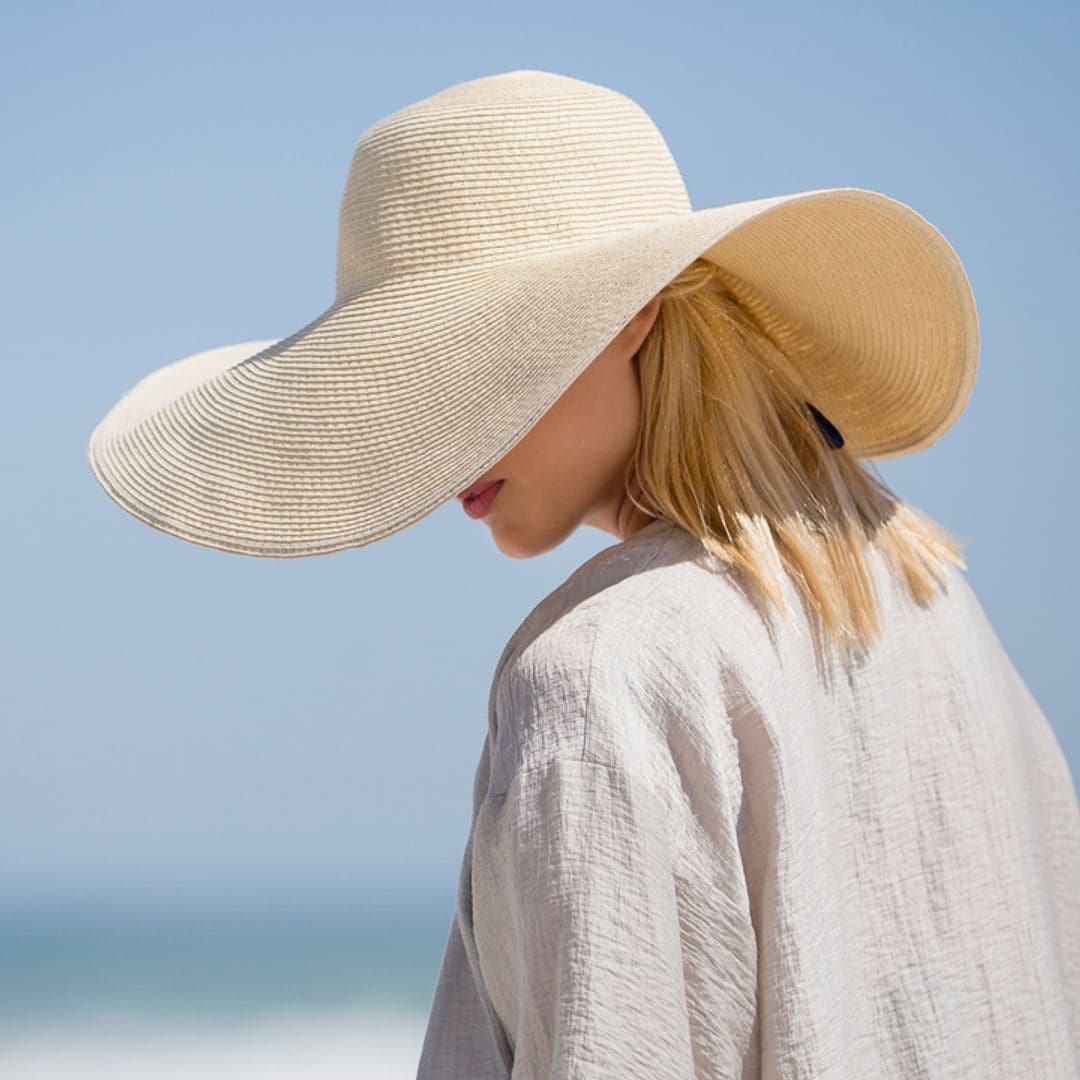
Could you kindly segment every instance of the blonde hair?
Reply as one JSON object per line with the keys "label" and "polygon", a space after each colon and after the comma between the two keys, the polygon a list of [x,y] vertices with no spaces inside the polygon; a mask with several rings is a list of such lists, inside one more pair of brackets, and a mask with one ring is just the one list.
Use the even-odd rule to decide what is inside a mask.
{"label": "blonde hair", "polygon": [[846,655],[867,648],[881,633],[879,604],[865,556],[872,543],[921,606],[929,604],[949,562],[966,570],[961,542],[916,508],[900,499],[845,446],[836,449],[827,442],[805,403],[815,398],[796,368],[726,282],[726,273],[708,260],[698,259],[661,290],[661,310],[635,358],[641,389],[643,422],[626,475],[628,497],[646,513],[673,521],[700,538],[706,550],[723,563],[737,568],[786,614],[792,613],[768,566],[778,561],[791,575],[807,607]]}

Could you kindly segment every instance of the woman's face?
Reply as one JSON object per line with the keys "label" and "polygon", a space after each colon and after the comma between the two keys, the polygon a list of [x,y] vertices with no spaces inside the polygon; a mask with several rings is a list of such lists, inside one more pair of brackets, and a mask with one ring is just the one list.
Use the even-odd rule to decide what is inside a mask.
{"label": "woman's face", "polygon": [[477,524],[487,524],[501,553],[516,558],[529,558],[556,548],[583,523],[605,531],[622,540],[653,520],[630,501],[624,490],[624,474],[636,443],[640,422],[640,391],[633,358],[653,324],[660,309],[660,297],[653,298],[583,372],[518,443],[470,487],[503,480],[493,503]]}

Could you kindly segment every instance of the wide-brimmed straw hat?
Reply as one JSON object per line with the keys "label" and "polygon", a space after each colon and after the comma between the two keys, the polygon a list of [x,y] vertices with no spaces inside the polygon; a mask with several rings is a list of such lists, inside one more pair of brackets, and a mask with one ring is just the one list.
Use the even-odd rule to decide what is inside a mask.
{"label": "wide-brimmed straw hat", "polygon": [[320,555],[367,544],[408,527],[454,497],[506,454],[647,302],[699,256],[714,263],[803,374],[816,406],[842,430],[849,453],[882,460],[927,447],[951,426],[967,404],[976,371],[979,333],[973,297],[962,263],[939,231],[913,209],[881,193],[852,187],[813,190],[694,210],[670,148],[644,108],[614,89],[547,71],[515,70],[454,85],[380,119],[355,144],[340,208],[334,301],[289,337],[223,345],[157,368],[128,390],[92,431],[89,463],[107,494],[134,517],[174,537],[231,553],[278,558]]}

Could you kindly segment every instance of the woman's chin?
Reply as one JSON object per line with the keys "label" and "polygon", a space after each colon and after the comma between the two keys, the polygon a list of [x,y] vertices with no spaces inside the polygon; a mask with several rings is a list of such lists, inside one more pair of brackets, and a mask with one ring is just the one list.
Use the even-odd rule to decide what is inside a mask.
{"label": "woman's chin", "polygon": [[510,558],[519,559],[529,559],[545,554],[559,547],[574,531],[577,526],[553,528],[551,524],[541,528],[529,528],[509,522],[505,518],[493,513],[491,517],[484,519],[490,529],[492,537],[500,552]]}
{"label": "woman's chin", "polygon": [[510,558],[519,559],[528,559],[540,553],[534,546],[515,535],[509,535],[498,527],[497,523],[491,522],[491,535],[497,547],[502,554]]}

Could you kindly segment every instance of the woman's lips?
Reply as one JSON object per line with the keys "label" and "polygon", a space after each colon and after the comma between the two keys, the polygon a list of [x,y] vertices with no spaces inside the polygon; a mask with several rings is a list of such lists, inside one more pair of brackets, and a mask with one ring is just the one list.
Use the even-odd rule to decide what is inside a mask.
{"label": "woman's lips", "polygon": [[[503,484],[503,480],[498,480],[479,488],[475,485],[458,496],[467,514],[474,519],[481,518],[488,512]],[[475,492],[471,497],[468,492]]]}

